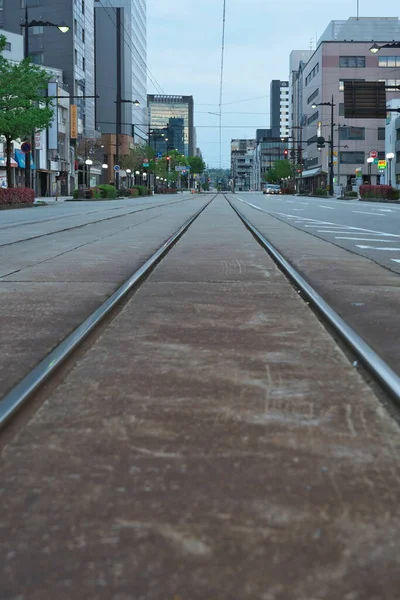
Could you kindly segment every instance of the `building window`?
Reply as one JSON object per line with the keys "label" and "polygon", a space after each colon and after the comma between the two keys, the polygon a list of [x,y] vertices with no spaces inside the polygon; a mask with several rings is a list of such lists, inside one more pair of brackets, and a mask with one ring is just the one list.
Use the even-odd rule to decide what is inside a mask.
{"label": "building window", "polygon": [[31,31],[33,35],[42,35],[43,33],[43,26],[33,26],[35,27],[31,27],[30,30]]}
{"label": "building window", "polygon": [[38,65],[42,65],[44,61],[43,60],[43,52],[36,52],[34,53],[30,53],[29,56],[31,57],[32,61],[32,63]]}
{"label": "building window", "polygon": [[307,102],[309,105],[319,94],[319,89],[317,89],[308,97]]}
{"label": "building window", "polygon": [[379,129],[378,127],[377,135],[378,133],[377,137],[379,141],[384,141],[385,139],[385,129],[384,127],[380,127]]}
{"label": "building window", "polygon": [[3,48],[7,51],[11,52],[12,46],[11,48],[11,44],[10,42],[6,42],[5,44],[5,48]]}
{"label": "building window", "polygon": [[364,140],[365,138],[365,128],[361,127],[341,127],[339,128],[340,134],[340,139],[343,140]]}
{"label": "building window", "polygon": [[318,111],[316,112],[308,118],[307,123],[309,125],[318,120],[319,116],[319,112]]}
{"label": "building window", "polygon": [[397,129],[396,132],[396,141],[400,141],[400,129]]}
{"label": "building window", "polygon": [[76,19],[74,19],[74,32],[76,36],[78,32],[78,23]]}
{"label": "building window", "polygon": [[384,151],[380,151],[379,153],[378,151],[378,160],[385,160],[386,156],[385,157],[385,153]]}
{"label": "building window", "polygon": [[400,86],[400,79],[390,79],[385,81],[387,86],[386,91],[396,91],[398,90],[398,86]]}
{"label": "building window", "polygon": [[75,65],[78,65],[78,52],[76,48],[74,52],[75,58]]}
{"label": "building window", "polygon": [[85,31],[83,27],[82,30],[82,42],[85,43]]}
{"label": "building window", "polygon": [[39,6],[40,1],[38,0],[21,0],[21,8],[30,7]]}
{"label": "building window", "polygon": [[82,70],[85,71],[85,59],[83,56],[82,63]]}
{"label": "building window", "polygon": [[339,67],[344,68],[365,68],[366,65],[365,56],[340,56],[339,59]]}
{"label": "building window", "polygon": [[355,151],[353,152],[340,152],[340,163],[343,164],[358,164],[363,165],[365,162],[365,153],[363,152]]}
{"label": "building window", "polygon": [[82,14],[86,13],[85,12],[85,0],[82,0]]}
{"label": "building window", "polygon": [[305,85],[307,86],[310,82],[319,72],[319,63],[317,63],[309,74],[306,78],[305,81]]}
{"label": "building window", "polygon": [[389,68],[396,67],[400,67],[400,56],[379,56],[378,63],[379,67],[385,67]]}
{"label": "building window", "polygon": [[0,10],[3,9],[3,0],[0,0]]}
{"label": "building window", "polygon": [[338,115],[340,116],[344,116],[344,103],[339,103],[338,110]]}
{"label": "building window", "polygon": [[400,151],[397,151],[396,154],[396,163],[400,163]]}

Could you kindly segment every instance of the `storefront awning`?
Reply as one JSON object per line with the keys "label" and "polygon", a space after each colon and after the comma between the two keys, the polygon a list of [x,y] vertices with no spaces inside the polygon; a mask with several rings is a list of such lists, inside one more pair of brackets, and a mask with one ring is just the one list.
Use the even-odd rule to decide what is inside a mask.
{"label": "storefront awning", "polygon": [[[25,168],[25,163],[26,165],[25,158],[25,154],[20,150],[15,150],[15,158],[20,168]],[[35,169],[36,167],[34,162],[31,157],[31,169]]]}
{"label": "storefront awning", "polygon": [[312,169],[304,171],[303,170],[302,177],[303,179],[306,178],[314,177],[322,174],[326,176],[326,172],[323,171],[322,168],[314,168],[316,169]]}
{"label": "storefront awning", "polygon": [[[0,169],[5,169],[6,167],[6,158],[4,157],[0,157]],[[12,158],[11,159],[11,167],[15,167],[14,168],[18,166],[16,161]]]}

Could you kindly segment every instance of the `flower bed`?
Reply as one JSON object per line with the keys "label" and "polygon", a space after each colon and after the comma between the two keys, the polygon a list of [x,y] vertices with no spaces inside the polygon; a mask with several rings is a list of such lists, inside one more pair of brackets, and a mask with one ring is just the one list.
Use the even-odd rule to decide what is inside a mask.
{"label": "flower bed", "polygon": [[0,192],[0,205],[33,205],[35,198],[35,194],[33,190],[29,188],[8,188],[2,189],[1,187]]}
{"label": "flower bed", "polygon": [[359,190],[360,196],[362,200],[370,200],[386,202],[391,201],[398,201],[400,196],[400,192],[396,189],[391,186],[385,185],[370,185],[366,184],[360,186]]}

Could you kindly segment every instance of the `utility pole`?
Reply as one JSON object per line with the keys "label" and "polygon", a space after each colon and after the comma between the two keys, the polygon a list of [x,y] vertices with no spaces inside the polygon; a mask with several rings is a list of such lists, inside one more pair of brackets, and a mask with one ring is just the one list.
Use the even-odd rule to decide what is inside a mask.
{"label": "utility pole", "polygon": [[[119,165],[120,155],[120,143],[121,125],[122,89],[121,91],[122,83],[122,78],[121,73],[122,63],[121,40],[121,8],[116,8],[116,19],[117,23],[116,32],[116,41],[117,45],[116,50],[116,56],[117,60],[116,69],[117,70],[116,77],[117,90],[116,109],[116,165]],[[116,190],[119,191],[120,179],[119,171],[115,171],[115,180]]]}
{"label": "utility pole", "polygon": [[333,186],[334,180],[334,167],[333,163],[334,157],[333,151],[334,153],[334,98],[332,94],[331,107],[331,134],[330,139],[331,137],[330,154],[330,162],[329,181],[330,193],[332,197],[334,194]]}

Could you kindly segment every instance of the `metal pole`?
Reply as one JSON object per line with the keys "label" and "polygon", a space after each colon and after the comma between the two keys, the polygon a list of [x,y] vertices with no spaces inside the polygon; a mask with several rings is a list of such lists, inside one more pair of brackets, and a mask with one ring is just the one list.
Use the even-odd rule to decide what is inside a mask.
{"label": "metal pole", "polygon": [[301,193],[303,190],[303,136],[302,138],[303,130],[302,121],[301,119],[300,126],[300,154],[301,158],[300,171],[300,183],[299,192]]}
{"label": "metal pole", "polygon": [[334,154],[333,156],[334,147],[333,149],[334,143],[334,101],[333,103],[334,98],[332,94],[331,111],[331,135],[330,158],[330,164],[329,181],[330,195],[333,196],[333,183],[334,177],[333,162]]}
{"label": "metal pole", "polygon": [[[116,54],[117,59],[116,64],[117,73],[116,78],[117,88],[116,111],[116,165],[119,165],[120,154],[120,150],[119,146],[120,142],[121,124],[121,111],[122,101],[121,93],[122,81],[121,72],[122,66],[121,43],[121,8],[116,8],[117,24],[117,34],[116,39],[117,43]],[[119,191],[120,179],[119,171],[115,171],[115,180],[116,190]]]}
{"label": "metal pole", "polygon": [[[24,30],[24,57],[26,60],[29,56],[29,28],[28,9],[28,5],[26,2],[25,11],[25,17],[24,22],[22,26]],[[31,186],[31,153],[27,152],[25,155],[25,187],[30,188]]]}
{"label": "metal pole", "polygon": [[341,192],[340,175],[340,145],[341,139],[340,137],[341,125],[338,125],[338,166],[338,187],[340,188],[340,192]]}

